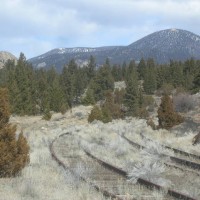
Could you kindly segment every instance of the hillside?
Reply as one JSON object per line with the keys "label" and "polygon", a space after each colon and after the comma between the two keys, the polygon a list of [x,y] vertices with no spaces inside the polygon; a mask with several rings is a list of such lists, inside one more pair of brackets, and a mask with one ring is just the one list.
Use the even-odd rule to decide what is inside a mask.
{"label": "hillside", "polygon": [[16,62],[17,58],[15,56],[8,52],[2,51],[0,51],[0,67],[1,69],[4,65],[6,61],[10,59],[11,60],[15,60]]}
{"label": "hillside", "polygon": [[175,29],[168,29],[153,33],[127,46],[98,47],[98,48],[81,47],[73,48],[60,48],[54,49],[48,52],[36,57],[32,58],[28,61],[33,64],[34,67],[39,68],[43,67],[47,68],[51,66],[56,66],[59,72],[63,65],[68,63],[71,59],[75,59],[78,64],[81,65],[85,64],[92,54],[96,59],[97,65],[102,65],[105,61],[106,57],[110,59],[111,63],[116,64],[121,64],[125,61],[129,61],[133,59],[139,61],[142,57],[146,59],[150,58],[154,58],[158,63],[167,63],[171,60],[185,60],[192,57],[196,59],[200,59],[200,36],[185,30]]}

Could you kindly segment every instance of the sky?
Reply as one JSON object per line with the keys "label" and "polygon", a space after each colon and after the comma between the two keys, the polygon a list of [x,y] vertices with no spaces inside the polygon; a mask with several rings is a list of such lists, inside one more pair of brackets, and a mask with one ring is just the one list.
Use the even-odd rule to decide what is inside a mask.
{"label": "sky", "polygon": [[24,53],[27,59],[40,55],[54,48],[85,47],[115,46],[120,45],[128,45],[147,35],[160,30],[176,28],[190,31],[200,36],[200,0],[1,0],[0,13],[0,51],[7,51],[19,57],[20,51]]}

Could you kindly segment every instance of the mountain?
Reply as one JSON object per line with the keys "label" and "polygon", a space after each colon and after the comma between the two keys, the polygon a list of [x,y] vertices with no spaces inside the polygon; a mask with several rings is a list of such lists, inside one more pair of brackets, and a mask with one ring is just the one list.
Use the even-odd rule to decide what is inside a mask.
{"label": "mountain", "polygon": [[142,57],[145,59],[154,58],[156,62],[161,63],[167,63],[171,60],[185,60],[192,57],[196,59],[200,59],[200,36],[193,33],[185,30],[175,29],[168,29],[153,33],[127,46],[115,46],[92,48],[87,47],[69,48],[60,48],[52,50],[46,53],[36,57],[30,59],[29,61],[37,68],[55,66],[59,70],[61,70],[62,66],[68,63],[70,59],[75,59],[77,63],[81,65],[86,63],[92,54],[96,59],[97,64],[100,65],[104,63],[106,58],[109,58],[111,63],[116,64],[120,64],[124,61],[128,62],[128,61],[132,60],[139,61]]}
{"label": "mountain", "polygon": [[15,60],[16,63],[17,59],[13,54],[12,54],[8,52],[4,51],[0,51],[0,69],[3,68],[4,65],[6,61],[11,60]]}

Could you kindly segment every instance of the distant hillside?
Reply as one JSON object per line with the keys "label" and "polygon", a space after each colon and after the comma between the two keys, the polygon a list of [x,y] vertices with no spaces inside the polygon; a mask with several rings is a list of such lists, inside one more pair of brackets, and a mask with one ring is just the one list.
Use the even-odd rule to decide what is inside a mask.
{"label": "distant hillside", "polygon": [[0,67],[1,69],[4,65],[6,61],[10,59],[10,60],[14,60],[17,61],[17,58],[15,56],[8,52],[2,51],[0,51]]}
{"label": "distant hillside", "polygon": [[97,64],[100,65],[104,63],[106,58],[110,59],[111,63],[121,64],[124,61],[129,61],[133,59],[139,61],[142,57],[146,59],[150,58],[154,58],[158,63],[167,63],[171,60],[185,60],[192,57],[196,59],[200,59],[200,36],[197,35],[188,31],[177,29],[168,29],[153,33],[127,46],[98,47],[98,48],[81,47],[77,48],[60,48],[52,50],[46,53],[36,57],[30,59],[29,61],[37,68],[55,66],[59,70],[67,63],[74,58],[78,64],[82,65],[86,63],[90,56],[93,55],[96,59]]}

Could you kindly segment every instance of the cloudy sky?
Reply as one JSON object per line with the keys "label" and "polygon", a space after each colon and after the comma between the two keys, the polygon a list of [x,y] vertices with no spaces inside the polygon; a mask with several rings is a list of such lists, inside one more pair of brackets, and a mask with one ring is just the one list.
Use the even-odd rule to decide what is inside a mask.
{"label": "cloudy sky", "polygon": [[9,51],[18,57],[21,51],[29,58],[37,56],[54,48],[63,47],[78,47],[82,46],[89,47],[107,46],[114,45],[127,45],[147,35],[156,31],[171,28],[177,28],[190,31],[200,35],[200,0],[1,0],[0,13],[0,51]]}

